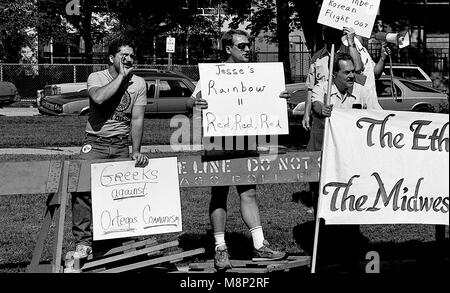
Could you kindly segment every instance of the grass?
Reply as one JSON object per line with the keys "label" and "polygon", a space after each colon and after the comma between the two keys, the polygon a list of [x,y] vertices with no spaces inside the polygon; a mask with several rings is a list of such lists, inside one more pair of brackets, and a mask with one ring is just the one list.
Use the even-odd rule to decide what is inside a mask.
{"label": "grass", "polygon": [[[0,148],[49,147],[67,147],[80,146],[84,136],[87,120],[87,116],[36,116],[14,117],[6,116],[0,118]],[[171,136],[176,131],[183,126],[179,124],[175,127],[170,126],[171,119],[167,118],[146,118],[144,121],[144,131],[142,145],[169,145]],[[302,131],[300,125],[290,125],[290,136],[286,135],[280,136],[280,143],[289,144],[305,144],[307,141],[307,135]],[[189,127],[192,133],[192,122]]]}
{"label": "grass", "polygon": [[[449,267],[449,234],[446,226],[445,249],[435,241],[435,225],[364,225],[360,226],[325,226],[320,229],[319,262],[319,271],[340,272],[349,268],[342,266],[350,260],[359,261],[356,272],[364,272],[365,256],[368,251],[377,251],[383,264],[382,272],[411,271],[427,272]],[[307,183],[258,185],[257,191],[264,234],[274,247],[293,255],[312,255],[314,232],[314,223],[309,200]],[[0,273],[11,273],[24,272],[31,259],[39,230],[43,220],[46,195],[23,195],[0,196]],[[0,117],[0,147],[76,146],[81,142],[86,121],[86,117]],[[209,188],[181,188],[183,230],[181,234],[166,234],[155,236],[160,241],[178,238],[180,242],[180,247],[186,250],[202,247],[206,248],[206,253],[188,261],[212,259],[214,242],[208,216],[208,208],[210,193]],[[227,242],[232,258],[243,259],[249,258],[252,250],[252,243],[250,233],[241,219],[236,191],[233,187],[228,199]],[[168,119],[145,119],[144,144],[168,144],[171,131]],[[76,159],[76,156],[0,155],[0,162],[13,161],[48,160],[63,159],[67,160]],[[63,253],[73,249],[74,245],[71,230],[71,214],[70,206],[67,210],[64,234]],[[52,237],[46,242],[42,261],[47,262],[51,260]],[[167,156],[183,156],[187,154],[151,154],[156,157]],[[53,225],[49,234],[53,237]]]}
{"label": "grass", "polygon": [[[54,147],[79,146],[82,142],[87,121],[87,116],[32,116],[28,117],[0,117],[0,133],[2,138],[0,141],[0,148],[23,147]],[[170,119],[144,119],[144,128],[143,145],[148,145],[169,144],[171,134],[176,128],[170,129]]]}

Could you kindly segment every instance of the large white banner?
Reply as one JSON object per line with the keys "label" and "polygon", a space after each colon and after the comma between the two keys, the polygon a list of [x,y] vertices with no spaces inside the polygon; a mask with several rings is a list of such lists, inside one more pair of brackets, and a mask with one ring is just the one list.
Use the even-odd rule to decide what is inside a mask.
{"label": "large white banner", "polygon": [[208,101],[208,108],[203,111],[203,132],[205,137],[218,136],[272,135],[288,134],[287,104],[285,99],[279,98],[280,93],[285,90],[284,72],[282,62],[270,63],[209,63],[199,64],[202,98]]}
{"label": "large white banner", "polygon": [[169,158],[151,159],[145,168],[135,168],[135,161],[110,162],[91,165],[91,180],[93,223],[93,239],[97,240],[166,233],[182,231],[182,224],[180,198],[176,157]]}
{"label": "large white banner", "polygon": [[361,110],[353,109],[334,109],[325,130],[321,172],[318,216],[325,219],[327,224],[381,224],[398,223],[449,224],[449,114]]}
{"label": "large white banner", "polygon": [[324,0],[322,4],[318,19],[318,23],[341,30],[345,27],[350,27],[355,29],[355,33],[366,38],[370,38],[377,13],[380,4],[380,0]]}

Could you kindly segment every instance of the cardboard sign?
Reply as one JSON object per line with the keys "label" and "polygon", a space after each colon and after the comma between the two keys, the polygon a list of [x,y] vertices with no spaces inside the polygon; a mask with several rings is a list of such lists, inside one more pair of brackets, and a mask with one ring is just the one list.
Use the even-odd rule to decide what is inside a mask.
{"label": "cardboard sign", "polygon": [[144,168],[135,168],[135,161],[111,162],[91,165],[91,179],[93,226],[94,240],[98,240],[165,233],[182,231],[181,210],[177,168],[177,158],[163,158],[149,160],[149,164]]}
{"label": "cardboard sign", "polygon": [[205,137],[218,136],[274,135],[283,134],[288,134],[287,104],[285,99],[279,98],[280,93],[285,90],[283,63],[237,63],[199,64],[202,98],[208,101],[208,109],[203,111],[203,132]]}
{"label": "cardboard sign", "polygon": [[318,23],[341,30],[345,27],[349,27],[354,28],[356,34],[367,38],[370,38],[377,13],[380,4],[380,0],[324,0],[318,18]]}
{"label": "cardboard sign", "polygon": [[422,224],[449,224],[449,115],[428,113],[334,109],[325,129],[320,185],[320,194],[318,216],[325,219],[327,224],[393,224],[397,223]]}

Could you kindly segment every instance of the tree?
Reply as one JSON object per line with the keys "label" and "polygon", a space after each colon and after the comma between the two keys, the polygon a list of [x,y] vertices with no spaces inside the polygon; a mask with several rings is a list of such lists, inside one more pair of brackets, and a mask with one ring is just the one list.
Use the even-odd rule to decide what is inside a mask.
{"label": "tree", "polygon": [[29,33],[36,23],[36,9],[34,1],[20,0],[4,0],[0,2],[0,60],[3,60],[7,62],[17,62],[20,56],[19,52],[21,46],[28,46],[32,47],[33,41],[33,36]]}
{"label": "tree", "polygon": [[285,79],[286,83],[291,83],[292,80],[290,64],[289,43],[289,34],[294,27],[295,21],[293,15],[293,11],[290,7],[289,0],[254,1],[248,0],[240,1],[234,0],[227,0],[227,12],[233,15],[232,26],[237,27],[240,22],[247,21],[251,22],[247,29],[251,29],[252,35],[258,35],[263,32],[269,32],[273,34],[273,37],[266,37],[270,41],[277,41],[278,45],[278,60],[284,63]]}

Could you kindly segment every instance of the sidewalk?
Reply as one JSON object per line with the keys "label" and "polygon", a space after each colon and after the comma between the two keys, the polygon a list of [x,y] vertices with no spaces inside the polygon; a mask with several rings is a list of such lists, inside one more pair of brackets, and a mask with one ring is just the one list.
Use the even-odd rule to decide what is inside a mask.
{"label": "sidewalk", "polygon": [[[81,145],[76,147],[59,147],[37,148],[6,148],[0,149],[0,155],[12,154],[13,155],[23,154],[42,155],[74,155],[80,153]],[[149,145],[147,146],[141,146],[141,153],[162,153],[185,152],[197,152],[202,150],[202,145],[178,145],[174,146],[168,145]]]}
{"label": "sidewalk", "polygon": [[[51,147],[29,148],[4,148],[0,149],[0,155],[19,155],[23,154],[32,155],[75,155],[80,154],[81,146],[75,147]],[[153,154],[158,153],[166,153],[189,152],[199,152],[203,150],[203,145],[173,145],[175,146],[167,145],[149,145],[141,147],[141,152]],[[258,150],[262,153],[269,153],[272,149],[272,153],[275,153],[279,151],[285,152],[288,151],[304,151],[304,146],[283,146],[278,146],[262,147]],[[131,145],[130,150],[131,152]]]}

